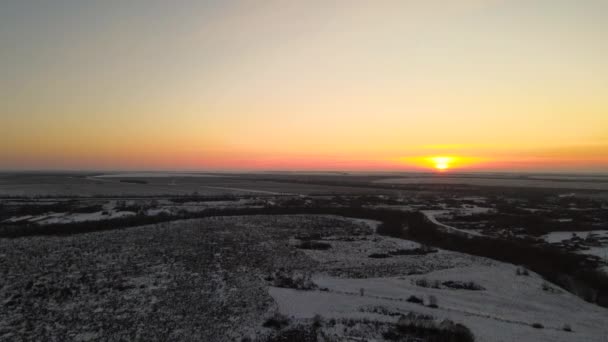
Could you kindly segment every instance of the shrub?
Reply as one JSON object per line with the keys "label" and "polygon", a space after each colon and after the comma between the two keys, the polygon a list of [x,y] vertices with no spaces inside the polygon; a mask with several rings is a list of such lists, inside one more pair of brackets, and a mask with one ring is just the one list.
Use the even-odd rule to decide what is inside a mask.
{"label": "shrub", "polygon": [[317,285],[311,280],[310,274],[306,273],[296,272],[288,272],[278,271],[280,272],[275,272],[273,276],[267,277],[266,280],[270,281],[274,286],[284,288],[290,288],[302,290],[312,290],[317,288]]}
{"label": "shrub", "polygon": [[549,283],[545,282],[543,282],[541,286],[542,290],[546,292],[553,293],[560,293],[561,291],[551,286],[550,285]]}
{"label": "shrub", "polygon": [[562,330],[568,332],[572,332],[572,329],[570,325],[568,324],[564,324],[562,328]]}
{"label": "shrub", "polygon": [[417,297],[413,295],[410,295],[406,300],[407,302],[419,304],[423,304],[424,302],[422,298]]}
{"label": "shrub", "polygon": [[267,342],[283,342],[287,341],[308,342],[316,342],[317,340],[316,332],[308,327],[302,326],[298,326],[293,328],[281,331],[275,335],[266,338],[262,341]]}
{"label": "shrub", "polygon": [[482,286],[472,281],[467,282],[453,281],[447,281],[442,283],[445,286],[452,289],[459,289],[477,291],[485,290],[486,289]]}
{"label": "shrub", "polygon": [[277,330],[279,330],[289,325],[289,321],[290,322],[288,317],[279,313],[275,313],[274,315],[264,322],[263,326],[267,328],[271,328]]}
{"label": "shrub", "polygon": [[389,258],[390,256],[389,254],[379,253],[373,253],[368,256],[370,258]]}
{"label": "shrub", "polygon": [[318,233],[310,233],[308,234],[304,234],[296,235],[295,238],[301,240],[305,241],[310,240],[318,240],[322,239],[322,235]]}
{"label": "shrub", "polygon": [[389,254],[394,256],[405,255],[424,255],[432,253],[435,253],[439,250],[430,247],[428,246],[423,246],[419,248],[409,249],[400,249],[392,251],[389,252]]}
{"label": "shrub", "polygon": [[402,314],[398,312],[389,310],[389,309],[383,306],[373,306],[369,307],[363,307],[358,311],[365,312],[369,312],[387,316],[402,316]]}
{"label": "shrub", "polygon": [[408,315],[402,316],[394,326],[383,334],[384,339],[398,341],[424,341],[447,342],[474,342],[474,337],[468,328],[460,324],[455,324],[447,319],[438,324],[432,316],[410,313]]}
{"label": "shrub", "polygon": [[148,181],[137,179],[122,179],[119,181],[125,183],[142,184],[148,184]]}
{"label": "shrub", "polygon": [[427,288],[431,286],[426,278],[422,278],[417,280],[413,283],[418,286]]}
{"label": "shrub", "polygon": [[414,284],[418,286],[428,288],[432,288],[439,289],[440,287],[440,282],[437,280],[435,280],[431,282],[429,281],[425,278],[422,278],[415,281]]}
{"label": "shrub", "polygon": [[312,326],[314,329],[318,329],[319,328],[323,325],[323,321],[324,321],[321,315],[317,314],[312,318]]}
{"label": "shrub", "polygon": [[300,245],[296,246],[301,249],[316,250],[326,250],[331,248],[331,244],[323,242],[311,240],[305,240],[307,241],[303,241]]}

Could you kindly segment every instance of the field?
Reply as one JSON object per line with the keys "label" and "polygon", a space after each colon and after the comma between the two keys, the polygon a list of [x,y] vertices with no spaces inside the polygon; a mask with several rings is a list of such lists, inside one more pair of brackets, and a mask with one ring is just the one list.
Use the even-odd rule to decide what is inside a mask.
{"label": "field", "polygon": [[389,185],[377,182],[396,175],[312,173],[268,174],[183,174],[169,173],[86,174],[4,174],[0,179],[0,341],[277,341],[606,341],[608,261],[603,254],[608,247],[608,206],[601,191],[552,188],[509,188],[499,181],[492,186],[462,185]]}
{"label": "field", "polygon": [[565,189],[588,190],[608,190],[608,178],[602,177],[591,178],[589,177],[558,177],[554,176],[544,177],[490,177],[465,177],[436,176],[432,177],[417,177],[389,178],[376,181],[379,184],[461,184],[479,186],[519,187],[526,188],[546,188]]}
{"label": "field", "polygon": [[316,263],[286,245],[287,239],[302,230],[323,233],[357,229],[361,226],[331,218],[303,217],[257,217],[213,218],[60,238],[48,237],[0,241],[2,278],[0,282],[0,297],[4,299],[0,323],[0,340],[76,340],[97,339],[104,335],[104,340],[185,340],[230,341],[236,337],[250,334],[273,307],[261,277],[280,269],[307,271]]}
{"label": "field", "polygon": [[[230,194],[241,195],[253,194],[258,195],[299,195],[349,193],[377,193],[383,191],[366,188],[302,184],[295,182],[278,182],[270,180],[263,176],[253,178],[240,175],[225,174],[221,175],[207,174],[185,175],[181,173],[169,174],[132,173],[122,174],[88,174],[76,173],[72,174],[56,173],[31,173],[29,174],[0,174],[0,197],[21,197],[26,196],[51,197],[122,197],[127,196],[136,197],[176,195],[190,195],[194,193],[202,195],[213,196]],[[125,180],[140,180],[142,183],[133,183]]]}

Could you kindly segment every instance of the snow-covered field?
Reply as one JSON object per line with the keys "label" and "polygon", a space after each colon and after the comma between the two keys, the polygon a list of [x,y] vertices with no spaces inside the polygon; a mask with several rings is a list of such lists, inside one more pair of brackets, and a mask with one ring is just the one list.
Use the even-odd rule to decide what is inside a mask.
{"label": "snow-covered field", "polygon": [[375,235],[371,235],[351,240],[338,240],[328,237],[322,241],[331,243],[331,250],[305,250],[306,255],[319,263],[319,270],[332,275],[349,277],[362,278],[374,276],[389,276],[418,273],[426,273],[434,270],[469,265],[475,260],[484,265],[493,264],[489,259],[480,259],[464,254],[445,251],[440,250],[436,252],[420,255],[391,255],[387,257],[379,258],[369,257],[374,254],[384,254],[401,250],[410,250],[422,247],[418,243],[401,239],[387,237]]}
{"label": "snow-covered field", "polygon": [[[459,253],[444,251],[423,255],[406,255],[380,259],[365,257],[372,252],[383,252],[400,248],[409,249],[419,247],[416,242],[377,236],[368,239],[352,241],[331,241],[332,249],[304,252],[318,262],[320,271],[312,280],[321,290],[308,291],[271,287],[268,292],[278,304],[279,312],[297,319],[307,319],[319,314],[326,319],[364,319],[395,322],[396,316],[371,312],[370,308],[381,308],[388,313],[405,314],[411,312],[432,315],[438,320],[448,319],[469,327],[478,341],[605,341],[608,334],[608,310],[586,302],[554,285],[547,284],[537,275],[531,272],[529,276],[516,276],[516,266]],[[474,282],[486,289],[481,291],[459,290],[442,287],[438,289],[418,286],[414,282],[420,279],[443,282],[450,281]],[[411,295],[420,298],[427,304],[431,295],[437,297],[438,309],[406,301]],[[348,273],[338,271],[359,269],[354,278]],[[573,333],[562,330],[565,325],[571,326]],[[537,322],[545,328],[539,329],[531,326]]]}
{"label": "snow-covered field", "polygon": [[344,219],[304,215],[298,216],[217,217],[198,220],[189,220],[110,231],[61,237],[53,236],[12,239],[0,239],[0,317],[0,341],[76,341],[85,335],[93,341],[240,341],[242,337],[260,330],[265,315],[274,305],[260,276],[276,268],[303,268],[315,265],[310,259],[285,243],[288,237],[302,232],[345,231],[367,228]]}
{"label": "snow-covered field", "polygon": [[447,231],[452,233],[468,235],[475,236],[480,236],[484,234],[482,234],[476,231],[463,229],[458,228],[441,223],[438,219],[443,215],[447,215],[452,212],[449,210],[424,210],[420,212],[422,212],[428,219],[430,221],[440,227],[441,227]]}
{"label": "snow-covered field", "polygon": [[[132,206],[133,210],[121,210],[117,206],[117,200],[111,200],[104,203],[102,211],[96,211],[88,213],[56,212],[50,211],[40,215],[27,215],[10,217],[1,222],[12,223],[21,223],[28,222],[42,225],[51,224],[60,224],[81,222],[106,220],[126,217],[135,215],[138,207],[145,207],[151,205],[151,201],[142,200],[138,201],[121,201],[124,203]],[[144,211],[146,216],[154,216],[162,214],[176,214],[182,211],[191,212],[200,212],[207,209],[246,208],[253,208],[260,207],[259,203],[255,200],[249,199],[240,199],[232,201],[196,201],[181,203],[174,203],[168,200],[154,200],[154,205],[150,208]]]}
{"label": "snow-covered field", "polygon": [[608,245],[603,245],[605,246],[601,246],[591,247],[587,249],[580,251],[580,253],[589,255],[593,255],[598,257],[606,262],[608,262]]}
{"label": "snow-covered field", "polygon": [[603,237],[608,238],[608,230],[597,230],[593,231],[566,231],[552,232],[543,236],[544,239],[549,243],[556,243],[571,239],[574,235],[582,239],[586,239],[590,234],[596,235],[598,237]]}
{"label": "snow-covered field", "polygon": [[[214,196],[244,194],[254,194],[272,196],[279,194],[346,194],[355,193],[362,194],[387,193],[382,189],[372,189],[368,187],[351,187],[314,184],[289,183],[284,181],[258,180],[231,174],[177,173],[118,173],[97,175],[83,174],[68,174],[0,175],[0,196],[21,197],[29,197],[52,196],[57,197],[126,196],[166,196],[191,195],[196,192],[200,196]],[[130,179],[140,179],[142,183],[122,182]]]}
{"label": "snow-covered field", "polygon": [[574,231],[552,232],[543,236],[544,239],[549,243],[556,244],[560,244],[564,243],[572,245],[573,244],[578,247],[575,253],[597,256],[606,263],[608,263],[608,230],[596,230],[594,231]]}
{"label": "snow-covered field", "polygon": [[485,186],[520,187],[555,188],[574,189],[604,190],[608,190],[608,181],[596,182],[585,181],[583,178],[581,181],[567,181],[551,180],[529,179],[523,179],[485,178],[463,177],[405,177],[403,178],[391,178],[374,181],[374,183],[387,184],[463,184]]}
{"label": "snow-covered field", "polygon": [[[43,340],[59,336],[61,340],[76,340],[85,336],[100,341],[108,329],[116,332],[116,340],[134,340],[138,336],[152,340],[182,340],[237,341],[246,336],[258,342],[281,331],[264,325],[270,316],[278,312],[288,316],[289,327],[312,326],[316,314],[323,319],[316,331],[334,336],[336,341],[384,341],[383,332],[403,316],[412,313],[430,315],[438,322],[448,320],[467,326],[479,341],[604,341],[608,333],[608,310],[588,303],[554,285],[546,283],[536,274],[516,275],[516,266],[480,257],[423,246],[416,242],[374,234],[380,222],[329,215],[234,216],[214,217],[62,237],[50,236],[0,240],[0,267],[6,270],[0,280],[0,309],[0,340],[20,337]],[[104,212],[62,214],[54,213],[23,218],[43,222],[76,222],[135,213],[119,209],[134,207],[135,202],[112,200],[103,204]],[[186,202],[177,204],[165,198],[147,209],[148,216],[179,209],[196,211],[206,207],[245,207],[255,204],[255,200]],[[313,282],[306,289],[279,282],[277,272],[302,275]],[[482,212],[488,208],[472,206],[466,208],[424,212],[432,221],[455,210]],[[476,284],[477,290],[457,289],[454,284]],[[322,248],[306,249],[304,241],[316,241]],[[40,323],[30,329],[27,324],[28,316]],[[422,299],[422,304],[408,301],[410,295]],[[357,338],[344,335],[358,327]],[[563,331],[566,325],[572,328],[572,332]],[[437,308],[428,306],[436,299]]]}
{"label": "snow-covered field", "polygon": [[130,211],[111,211],[104,215],[104,213],[100,211],[101,212],[87,213],[68,214],[60,215],[55,214],[47,215],[50,217],[44,217],[36,221],[37,223],[42,224],[69,223],[91,221],[95,221],[118,218],[126,217],[135,215],[135,213]]}
{"label": "snow-covered field", "polygon": [[242,188],[229,187],[213,186],[201,186],[201,188],[205,188],[217,190],[226,190],[237,193],[237,194],[244,193],[246,194],[249,193],[265,194],[272,195],[299,195],[293,193],[283,192],[271,191],[254,189]]}
{"label": "snow-covered field", "polygon": [[[421,288],[410,281],[422,276],[357,279],[320,276],[314,278],[314,283],[328,291],[300,291],[291,289],[271,288],[269,293],[278,304],[281,313],[298,318],[308,318],[318,314],[326,318],[359,318],[396,320],[390,316],[381,317],[376,313],[364,312],[367,307],[384,307],[387,311],[405,314],[412,312],[431,315],[439,319],[448,319],[469,327],[479,342],[492,341],[590,341],[605,342],[608,335],[606,320],[608,314],[605,309],[592,305],[556,287],[556,293],[542,290],[543,280],[536,275],[515,277],[514,265],[500,264],[501,265],[458,267],[424,274],[425,278],[442,281],[452,280],[473,281],[483,286],[487,290],[479,291]],[[437,297],[438,309],[406,301],[412,295],[428,300],[430,295]],[[562,331],[565,324],[571,326],[573,332]],[[544,325],[542,329],[531,327],[535,322]]]}
{"label": "snow-covered field", "polygon": [[27,221],[28,222],[35,223],[43,225],[48,224],[59,224],[92,221],[98,221],[119,218],[136,215],[135,213],[130,211],[110,211],[105,214],[101,211],[89,213],[51,213],[35,216],[30,215],[13,217],[6,220],[3,222],[11,223]]}
{"label": "snow-covered field", "polygon": [[201,173],[195,173],[173,172],[133,172],[129,173],[114,173],[97,175],[92,178],[156,178],[161,177],[165,178],[178,177],[221,177],[221,175]]}

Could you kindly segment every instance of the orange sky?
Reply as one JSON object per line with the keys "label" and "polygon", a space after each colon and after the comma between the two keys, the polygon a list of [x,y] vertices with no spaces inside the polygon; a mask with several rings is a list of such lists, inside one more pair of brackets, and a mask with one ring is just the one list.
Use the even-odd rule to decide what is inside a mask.
{"label": "orange sky", "polygon": [[0,44],[8,48],[0,50],[0,169],[311,170],[407,170],[434,169],[430,157],[451,157],[450,170],[509,171],[608,171],[608,39],[607,3],[600,1],[534,0],[390,1],[184,1],[177,4],[161,1],[115,1],[81,2],[60,0],[51,2],[11,1],[0,4]]}

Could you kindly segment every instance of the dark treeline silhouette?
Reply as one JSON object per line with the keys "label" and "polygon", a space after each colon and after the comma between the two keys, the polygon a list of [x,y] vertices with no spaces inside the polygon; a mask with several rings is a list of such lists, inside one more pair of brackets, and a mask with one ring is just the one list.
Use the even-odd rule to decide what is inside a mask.
{"label": "dark treeline silhouette", "polygon": [[148,181],[144,180],[136,179],[122,179],[118,182],[126,183],[141,184],[148,184]]}
{"label": "dark treeline silhouette", "polygon": [[169,198],[170,202],[182,204],[189,202],[202,202],[225,201],[237,201],[240,199],[245,199],[254,197],[249,195],[249,197],[245,196],[225,195],[219,195],[213,196],[192,194],[194,195],[189,195]]}

